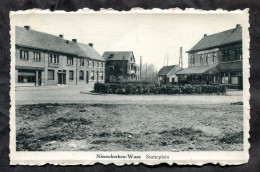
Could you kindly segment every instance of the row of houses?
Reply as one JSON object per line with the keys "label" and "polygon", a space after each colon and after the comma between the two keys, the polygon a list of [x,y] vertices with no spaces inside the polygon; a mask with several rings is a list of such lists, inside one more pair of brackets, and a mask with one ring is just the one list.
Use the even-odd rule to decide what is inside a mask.
{"label": "row of houses", "polygon": [[162,83],[179,83],[202,84],[223,84],[227,85],[232,88],[237,88],[242,89],[243,85],[242,66],[242,29],[241,25],[237,24],[235,28],[231,29],[218,33],[210,35],[204,34],[203,38],[188,51],[188,67],[183,69],[177,65],[169,66],[163,66],[158,73],[159,81]]}
{"label": "row of houses", "polygon": [[[134,53],[130,51],[124,52],[105,52],[102,57],[94,48],[92,43],[86,44],[77,42],[77,39],[65,40],[63,35],[53,35],[33,30],[28,26],[20,27],[16,25],[15,30],[15,76],[16,86],[30,86],[53,85],[84,85],[96,82],[104,82],[105,80],[110,81],[121,78],[127,80],[140,80],[140,68],[135,63]],[[108,77],[104,76],[107,72]]]}

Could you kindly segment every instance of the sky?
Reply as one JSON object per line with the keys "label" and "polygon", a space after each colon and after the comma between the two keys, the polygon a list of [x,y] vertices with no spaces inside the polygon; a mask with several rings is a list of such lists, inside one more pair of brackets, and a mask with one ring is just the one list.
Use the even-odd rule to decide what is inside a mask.
{"label": "sky", "polygon": [[18,14],[11,17],[12,28],[14,25],[21,26],[30,25],[31,29],[55,35],[63,34],[65,39],[71,40],[75,38],[79,42],[87,44],[89,43],[93,43],[96,50],[102,55],[106,51],[133,51],[137,64],[140,65],[140,56],[142,56],[143,66],[146,62],[149,64],[154,64],[158,71],[163,65],[167,65],[166,53],[168,57],[168,65],[179,64],[180,47],[183,47],[183,63],[184,67],[188,67],[188,54],[185,52],[191,49],[201,38],[202,40],[204,34],[209,34],[208,35],[230,29],[235,28],[237,24],[241,24],[246,22],[246,18],[239,14],[175,14],[171,13],[163,14],[145,14],[141,13],[137,14],[133,14],[126,13],[122,14],[118,13],[110,14],[105,13],[79,14],[73,13],[61,14],[57,13],[47,14],[25,14]]}

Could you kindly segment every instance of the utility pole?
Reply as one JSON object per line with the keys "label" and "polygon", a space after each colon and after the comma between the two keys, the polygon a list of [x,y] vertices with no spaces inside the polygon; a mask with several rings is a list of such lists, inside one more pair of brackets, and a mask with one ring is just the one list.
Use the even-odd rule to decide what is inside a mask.
{"label": "utility pole", "polygon": [[[123,64],[122,67],[123,65],[122,71],[122,75],[124,81],[125,77],[124,74],[125,76],[124,69],[124,61],[125,57],[123,53]],[[126,70],[127,70],[127,69],[126,68]]]}
{"label": "utility pole", "polygon": [[168,65],[168,53],[167,55],[167,67]]}
{"label": "utility pole", "polygon": [[147,61],[146,64],[146,82],[147,80],[147,69],[148,71],[147,65]]}
{"label": "utility pole", "polygon": [[182,47],[180,47],[180,52],[179,63],[179,67],[183,68],[182,54]]}
{"label": "utility pole", "polygon": [[140,56],[140,80],[142,80],[142,56]]}

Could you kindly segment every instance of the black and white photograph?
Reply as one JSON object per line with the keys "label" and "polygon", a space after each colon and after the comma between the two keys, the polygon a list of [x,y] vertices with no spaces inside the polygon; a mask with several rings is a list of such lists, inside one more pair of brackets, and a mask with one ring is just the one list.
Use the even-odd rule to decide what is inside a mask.
{"label": "black and white photograph", "polygon": [[117,164],[134,163],[157,164],[161,163],[202,164],[207,162],[227,164],[240,164],[248,162],[249,136],[249,52],[248,15],[247,11],[199,11],[191,10],[162,11],[158,10],[139,10],[127,12],[107,11],[99,12],[83,11],[68,13],[60,11],[52,12],[39,10],[12,12],[10,16],[11,28],[11,122],[10,158],[12,164],[32,164],[59,163],[72,164],[113,163]]}

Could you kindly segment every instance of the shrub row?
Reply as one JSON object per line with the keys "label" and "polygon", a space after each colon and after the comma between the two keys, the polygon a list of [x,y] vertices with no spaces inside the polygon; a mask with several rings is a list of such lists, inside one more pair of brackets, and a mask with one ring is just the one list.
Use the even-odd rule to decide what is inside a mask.
{"label": "shrub row", "polygon": [[172,85],[163,85],[155,84],[135,83],[95,83],[94,87],[94,91],[98,93],[115,94],[207,94],[218,93],[216,94],[222,93],[226,93],[226,87],[223,85],[186,85],[182,86]]}

